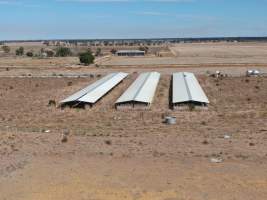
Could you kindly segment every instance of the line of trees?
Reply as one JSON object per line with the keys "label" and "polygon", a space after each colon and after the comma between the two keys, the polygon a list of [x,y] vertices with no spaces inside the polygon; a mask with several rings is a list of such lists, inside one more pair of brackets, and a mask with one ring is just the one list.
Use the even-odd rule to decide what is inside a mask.
{"label": "line of trees", "polygon": [[[60,57],[64,57],[73,56],[73,54],[70,48],[64,47],[58,47],[57,49],[53,50],[48,50],[43,48],[41,49],[39,54],[34,54],[34,52],[32,51],[27,51],[26,53],[24,47],[21,46],[15,50],[15,54],[18,56],[22,56],[25,55],[28,57],[54,57],[52,56]],[[83,64],[87,66],[94,63],[95,57],[95,56],[99,56],[103,55],[102,52],[101,48],[97,48],[96,52],[94,53],[89,49],[86,51],[78,54],[79,59],[81,64]],[[11,48],[9,46],[3,45],[5,46],[1,46],[1,50],[2,49],[4,53],[9,53],[11,52]]]}

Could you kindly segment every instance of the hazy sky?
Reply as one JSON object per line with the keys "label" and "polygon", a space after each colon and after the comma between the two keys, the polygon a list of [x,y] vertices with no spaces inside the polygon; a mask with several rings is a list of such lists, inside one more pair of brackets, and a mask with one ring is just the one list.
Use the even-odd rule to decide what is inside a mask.
{"label": "hazy sky", "polygon": [[167,37],[203,37],[226,36],[267,36],[267,0],[39,0],[0,0],[0,40],[19,39],[86,39],[109,38],[134,38]]}

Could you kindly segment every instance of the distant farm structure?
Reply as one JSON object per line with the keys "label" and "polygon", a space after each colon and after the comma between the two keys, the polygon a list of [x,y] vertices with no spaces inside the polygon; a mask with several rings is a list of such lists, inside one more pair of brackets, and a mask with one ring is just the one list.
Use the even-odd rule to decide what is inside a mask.
{"label": "distant farm structure", "polygon": [[135,50],[119,50],[121,51],[117,51],[116,55],[119,56],[145,56],[145,51]]}

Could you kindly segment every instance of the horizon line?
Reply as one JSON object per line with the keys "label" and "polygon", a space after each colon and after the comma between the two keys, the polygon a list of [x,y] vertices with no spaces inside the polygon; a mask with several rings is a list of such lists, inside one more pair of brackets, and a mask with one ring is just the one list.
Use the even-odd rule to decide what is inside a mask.
{"label": "horizon line", "polygon": [[0,42],[16,42],[39,41],[84,41],[94,41],[101,40],[99,41],[122,40],[164,40],[185,40],[190,39],[188,40],[203,39],[267,39],[267,36],[212,36],[210,37],[165,37],[167,38],[161,37],[143,38],[99,38],[89,39],[83,38],[77,39],[79,38],[71,39],[20,39],[4,40],[0,40]]}

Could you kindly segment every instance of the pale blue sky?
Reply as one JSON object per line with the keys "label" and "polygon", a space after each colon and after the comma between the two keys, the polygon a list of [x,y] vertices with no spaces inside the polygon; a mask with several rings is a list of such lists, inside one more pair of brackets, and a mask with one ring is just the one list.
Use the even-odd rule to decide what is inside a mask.
{"label": "pale blue sky", "polygon": [[40,1],[36,0],[0,0],[0,40],[23,39],[90,39],[113,38],[137,38],[180,37],[205,37],[228,36],[267,36],[267,0],[44,0]]}

